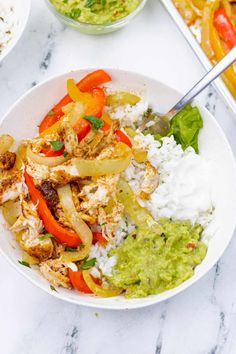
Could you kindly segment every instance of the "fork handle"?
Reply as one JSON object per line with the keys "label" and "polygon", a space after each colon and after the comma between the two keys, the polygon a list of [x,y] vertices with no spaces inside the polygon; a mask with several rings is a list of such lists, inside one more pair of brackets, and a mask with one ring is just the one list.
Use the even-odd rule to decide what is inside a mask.
{"label": "fork handle", "polygon": [[234,47],[230,52],[225,55],[211,70],[186,94],[169,112],[171,116],[175,114],[181,110],[186,104],[190,102],[202,91],[234,62],[236,61],[236,47]]}

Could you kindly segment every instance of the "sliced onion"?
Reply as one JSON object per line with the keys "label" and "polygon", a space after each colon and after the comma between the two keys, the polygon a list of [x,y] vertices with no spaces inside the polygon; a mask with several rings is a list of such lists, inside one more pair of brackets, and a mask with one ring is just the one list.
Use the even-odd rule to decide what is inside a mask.
{"label": "sliced onion", "polygon": [[84,270],[82,271],[84,280],[85,281],[87,285],[94,294],[99,296],[102,297],[111,297],[118,296],[121,292],[121,290],[116,288],[104,288],[101,286],[95,283],[93,279],[90,274],[90,271],[88,270]]}
{"label": "sliced onion", "polygon": [[41,165],[45,165],[51,167],[56,167],[54,166],[60,165],[67,161],[69,158],[69,156],[65,157],[64,156],[48,157],[39,155],[33,152],[30,147],[28,147],[26,153],[26,157],[28,158],[34,162]]}
{"label": "sliced onion", "polygon": [[2,213],[5,219],[10,226],[12,226],[17,220],[21,213],[21,208],[20,201],[17,202],[12,200],[10,200],[3,204],[2,209]]}
{"label": "sliced onion", "polygon": [[132,155],[132,151],[127,145],[122,143],[118,143],[114,154],[116,154],[115,158],[110,159],[98,160],[86,160],[78,158],[75,161],[76,167],[78,171],[78,175],[81,177],[91,176],[95,177],[112,174],[118,174],[126,170],[130,163]]}
{"label": "sliced onion", "polygon": [[68,262],[75,262],[84,259],[88,255],[92,242],[93,237],[90,229],[86,223],[82,219],[79,215],[76,209],[73,201],[71,189],[69,184],[66,185],[57,189],[60,202],[66,217],[72,226],[75,231],[79,236],[82,242],[83,248],[79,246],[76,252],[64,252],[61,256],[61,260]]}
{"label": "sliced onion", "polygon": [[117,196],[118,200],[123,204],[125,211],[129,216],[134,223],[140,228],[144,230],[155,230],[156,234],[160,234],[163,232],[162,228],[153,218],[147,209],[141,206],[138,202],[135,195],[127,181],[123,178],[120,178],[118,185],[119,192],[118,190]]}
{"label": "sliced onion", "polygon": [[6,134],[2,134],[1,136],[0,134],[0,154],[2,154],[6,153],[10,149],[14,142],[14,140],[11,136]]}

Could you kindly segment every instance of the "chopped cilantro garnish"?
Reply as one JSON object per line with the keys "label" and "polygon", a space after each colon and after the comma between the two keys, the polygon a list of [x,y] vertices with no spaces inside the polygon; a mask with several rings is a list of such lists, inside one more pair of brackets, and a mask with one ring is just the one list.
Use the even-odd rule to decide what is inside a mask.
{"label": "chopped cilantro garnish", "polygon": [[68,152],[66,151],[65,152],[64,150],[63,155],[65,159],[68,155]]}
{"label": "chopped cilantro garnish", "polygon": [[50,141],[50,143],[52,147],[53,150],[55,151],[59,151],[64,145],[64,143],[60,141]]}
{"label": "chopped cilantro garnish", "polygon": [[92,259],[87,260],[89,259],[84,260],[84,262],[80,265],[80,269],[85,270],[89,269],[94,266],[96,262],[96,258],[92,258]]}
{"label": "chopped cilantro garnish", "polygon": [[18,263],[26,267],[27,267],[31,268],[30,264],[27,262],[23,260],[22,261],[18,260]]}
{"label": "chopped cilantro garnish", "polygon": [[50,285],[50,289],[53,291],[56,291],[57,292],[56,288],[52,285]]}
{"label": "chopped cilantro garnish", "polygon": [[93,6],[96,2],[96,0],[87,0],[86,4],[85,5],[86,8],[89,8]]}
{"label": "chopped cilantro garnish", "polygon": [[92,116],[84,116],[84,119],[91,122],[92,124],[92,129],[96,130],[97,129],[101,128],[104,124],[104,122],[100,119],[96,117],[91,115]]}
{"label": "chopped cilantro garnish", "polygon": [[42,241],[46,240],[50,238],[53,238],[53,235],[49,233],[47,233],[38,237],[39,240]]}
{"label": "chopped cilantro garnish", "polygon": [[52,110],[50,110],[47,115],[50,116],[56,115],[54,114],[56,113]]}
{"label": "chopped cilantro garnish", "polygon": [[67,247],[65,247],[65,251],[70,252],[77,252],[77,248]]}

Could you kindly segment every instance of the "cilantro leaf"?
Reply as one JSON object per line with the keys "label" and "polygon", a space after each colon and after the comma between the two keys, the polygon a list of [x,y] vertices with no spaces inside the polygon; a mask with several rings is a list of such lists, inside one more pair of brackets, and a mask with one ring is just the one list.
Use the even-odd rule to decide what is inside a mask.
{"label": "cilantro leaf", "polygon": [[48,116],[52,116],[56,114],[55,113],[53,110],[50,110],[47,114]]}
{"label": "cilantro leaf", "polygon": [[64,145],[64,143],[60,141],[52,141],[48,142],[51,144],[53,150],[55,151],[59,151]]}
{"label": "cilantro leaf", "polygon": [[87,0],[86,4],[85,5],[86,8],[89,8],[93,6],[96,2],[96,0]]}
{"label": "cilantro leaf", "polygon": [[38,237],[39,240],[42,241],[46,240],[50,238],[53,238],[53,235],[49,233],[47,233],[43,235]]}
{"label": "cilantro leaf", "polygon": [[31,268],[30,264],[27,262],[23,260],[22,261],[18,260],[18,263],[26,267],[27,267]]}
{"label": "cilantro leaf", "polygon": [[104,122],[100,119],[92,115],[88,116],[84,116],[84,119],[91,122],[92,124],[92,129],[96,130],[97,129],[101,128],[104,124]]}
{"label": "cilantro leaf", "polygon": [[65,159],[68,155],[68,152],[66,151],[65,152],[64,150],[63,155]]}
{"label": "cilantro leaf", "polygon": [[84,260],[84,262],[80,265],[80,269],[85,270],[89,269],[94,266],[96,262],[96,258],[92,258],[92,259],[87,260],[89,259]]}
{"label": "cilantro leaf", "polygon": [[65,251],[70,252],[77,252],[77,248],[67,247],[65,247]]}
{"label": "cilantro leaf", "polygon": [[50,289],[53,291],[56,291],[57,292],[56,288],[52,285],[50,285]]}

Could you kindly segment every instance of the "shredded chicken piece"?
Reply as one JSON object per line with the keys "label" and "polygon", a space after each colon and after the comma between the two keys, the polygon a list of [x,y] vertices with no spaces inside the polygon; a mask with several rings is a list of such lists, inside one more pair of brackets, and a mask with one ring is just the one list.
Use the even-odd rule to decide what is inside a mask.
{"label": "shredded chicken piece", "polygon": [[53,211],[56,218],[59,223],[68,228],[73,229],[72,226],[69,221],[66,217],[62,207],[59,201],[56,206],[53,207]]}
{"label": "shredded chicken piece", "polygon": [[37,257],[40,261],[47,259],[51,257],[53,252],[53,245],[51,239],[41,240],[39,238],[43,229],[43,225],[41,220],[39,219],[35,205],[31,201],[29,202],[23,199],[21,202],[21,214],[18,218],[14,225],[10,229],[11,231],[16,232],[22,232],[21,243],[20,243],[22,247],[26,252],[32,256]]}
{"label": "shredded chicken piece", "polygon": [[0,205],[1,205],[10,200],[14,200],[18,198],[19,197],[21,193],[25,193],[26,191],[22,176],[22,171],[11,171],[10,173],[3,177],[0,181]]}
{"label": "shredded chicken piece", "polygon": [[67,264],[62,262],[58,259],[51,259],[41,263],[39,268],[44,277],[53,285],[56,286],[61,286],[68,289],[71,289],[71,285],[70,280],[68,274],[68,266]]}
{"label": "shredded chicken piece", "polygon": [[98,224],[100,224],[102,231],[103,236],[108,240],[114,237],[116,232],[118,222],[121,220],[124,208],[122,204],[118,202],[114,202],[116,203],[112,206],[112,210],[111,212],[107,214],[106,212],[103,208],[99,208],[98,213]]}
{"label": "shredded chicken piece", "polygon": [[60,140],[64,142],[65,150],[70,156],[76,156],[76,152],[78,147],[78,139],[75,131],[68,120],[63,120],[60,126],[59,131]]}
{"label": "shredded chicken piece", "polygon": [[0,155],[0,170],[10,170],[14,166],[16,158],[16,154],[8,151],[8,152],[5,153]]}
{"label": "shredded chicken piece", "polygon": [[79,195],[80,199],[82,200],[80,205],[81,211],[83,211],[87,214],[94,216],[98,216],[98,209],[101,207],[106,206],[111,198],[115,196],[116,192],[116,188],[119,178],[119,174],[115,175],[109,175],[96,178],[93,178],[90,184],[83,186]]}
{"label": "shredded chicken piece", "polygon": [[99,156],[103,150],[110,146],[113,146],[115,139],[114,133],[114,129],[116,129],[117,124],[114,124],[111,128],[110,130],[103,132],[99,132],[99,136],[95,136],[93,140],[96,140],[96,145],[94,145],[92,141],[91,143],[91,138],[89,135],[84,138],[79,144],[77,149],[75,153],[75,157],[76,156],[87,159],[91,159],[95,158]]}
{"label": "shredded chicken piece", "polygon": [[95,224],[96,220],[96,217],[92,216],[82,212],[80,209],[80,205],[79,194],[80,192],[79,187],[77,184],[73,184],[71,185],[73,201],[76,209],[79,215],[82,219],[90,224],[90,225]]}
{"label": "shredded chicken piece", "polygon": [[146,163],[146,167],[144,176],[142,181],[141,181],[139,194],[140,198],[145,199],[149,199],[150,194],[157,188],[158,184],[158,173],[157,169],[152,166],[148,160]]}

